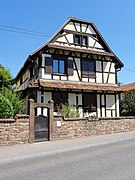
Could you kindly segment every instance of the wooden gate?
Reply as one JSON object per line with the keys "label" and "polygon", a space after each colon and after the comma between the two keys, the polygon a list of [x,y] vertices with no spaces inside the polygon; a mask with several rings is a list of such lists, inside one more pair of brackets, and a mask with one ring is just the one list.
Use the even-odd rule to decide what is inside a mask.
{"label": "wooden gate", "polygon": [[35,116],[34,127],[34,141],[37,142],[48,141],[49,139],[49,115],[47,112],[47,116],[45,116],[41,114],[37,116]]}
{"label": "wooden gate", "polygon": [[35,103],[34,100],[30,99],[30,131],[29,142],[31,143],[36,142],[40,142],[47,141],[52,139],[53,129],[53,101],[51,101],[47,104],[39,103]]}

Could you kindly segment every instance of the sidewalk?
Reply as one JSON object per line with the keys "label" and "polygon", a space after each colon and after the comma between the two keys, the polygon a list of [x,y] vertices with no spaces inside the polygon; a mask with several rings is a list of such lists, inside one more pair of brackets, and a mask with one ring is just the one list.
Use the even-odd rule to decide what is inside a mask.
{"label": "sidewalk", "polygon": [[118,133],[114,134],[101,135],[97,136],[93,136],[81,138],[64,140],[50,141],[40,143],[28,144],[15,145],[11,146],[0,147],[0,163],[5,162],[9,162],[22,159],[32,158],[37,157],[41,157],[47,155],[51,155],[62,152],[68,152],[68,151],[80,149],[85,148],[102,145],[114,142],[117,142],[122,140],[135,139],[135,131],[131,131],[131,132]]}

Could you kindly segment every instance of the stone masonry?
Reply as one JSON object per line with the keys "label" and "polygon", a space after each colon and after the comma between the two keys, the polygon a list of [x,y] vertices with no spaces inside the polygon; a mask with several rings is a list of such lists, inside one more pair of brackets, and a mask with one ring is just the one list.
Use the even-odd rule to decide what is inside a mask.
{"label": "stone masonry", "polygon": [[18,115],[14,118],[16,119],[0,119],[0,146],[8,145],[19,144],[28,143],[29,137],[29,116],[27,115]]}
{"label": "stone masonry", "polygon": [[135,130],[135,117],[127,117],[113,118],[109,118],[91,119],[84,118],[80,119],[63,119],[62,117],[58,116],[53,119],[55,119],[54,128],[53,139],[63,139],[80,137],[84,137],[93,135],[97,135],[108,134],[124,132],[133,131]]}

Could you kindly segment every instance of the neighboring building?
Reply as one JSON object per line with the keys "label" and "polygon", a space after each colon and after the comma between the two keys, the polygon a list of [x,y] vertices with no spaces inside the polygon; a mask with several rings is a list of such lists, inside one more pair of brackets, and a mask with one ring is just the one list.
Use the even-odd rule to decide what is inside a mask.
{"label": "neighboring building", "polygon": [[122,93],[120,95],[120,100],[124,100],[125,92],[132,90],[135,90],[135,81],[134,83],[126,84],[121,86]]}
{"label": "neighboring building", "polygon": [[133,83],[128,84],[121,86],[121,88],[124,92],[125,91],[135,90],[135,82]]}
{"label": "neighboring building", "polygon": [[[74,105],[79,110],[81,118],[83,116],[97,115],[99,117],[119,117],[119,95],[121,91],[117,81],[117,71],[123,67],[123,64],[110,48],[98,30],[95,26],[93,22],[90,22],[70,17],[64,24],[50,40],[44,45],[29,55],[24,65],[20,70],[16,77],[17,91],[23,91],[24,97],[25,95],[26,107],[29,98],[33,98],[36,102],[41,103],[46,103],[53,98],[54,102],[54,108],[57,112],[57,105],[61,105],[67,102],[71,105]],[[41,109],[38,109],[38,114],[41,114]]]}

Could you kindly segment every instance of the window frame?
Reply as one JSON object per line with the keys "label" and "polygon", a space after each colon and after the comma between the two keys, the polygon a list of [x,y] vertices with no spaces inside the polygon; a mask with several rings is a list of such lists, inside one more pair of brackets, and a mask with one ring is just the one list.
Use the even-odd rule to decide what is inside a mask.
{"label": "window frame", "polygon": [[54,111],[57,112],[59,108],[61,109],[63,105],[66,105],[64,104],[68,103],[68,92],[64,91],[66,92],[62,91],[53,91],[52,94],[52,98],[54,102]]}
{"label": "window frame", "polygon": [[[88,37],[89,36],[85,35],[74,34],[74,44],[77,45],[83,46],[87,47],[88,45]],[[86,43],[83,43],[83,40],[85,37]],[[76,42],[76,36],[78,38],[78,42]]]}
{"label": "window frame", "polygon": [[97,97],[96,93],[86,93],[88,92],[82,94],[83,100],[83,111],[84,113],[89,112],[89,113],[93,112],[97,112]]}
{"label": "window frame", "polygon": [[[53,61],[52,64],[52,73],[55,74],[61,74],[65,75],[67,73],[66,70],[66,62],[64,58],[58,58],[54,57],[52,61]],[[55,73],[54,68],[54,62],[55,60],[58,64],[57,65],[57,69],[58,69]],[[61,70],[61,62],[64,62],[64,70],[62,73]]]}
{"label": "window frame", "polygon": [[[95,79],[96,77],[96,65],[94,60],[92,59],[82,59],[81,62],[81,74],[83,78],[90,78]],[[86,63],[86,67],[88,68],[86,71],[84,70],[83,63]],[[91,71],[90,66],[91,68],[91,64],[92,62],[93,69],[92,70],[94,71]]]}

